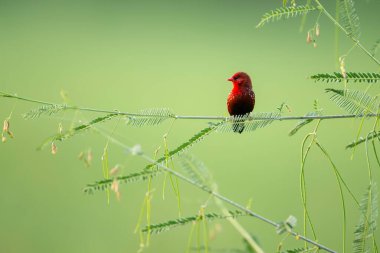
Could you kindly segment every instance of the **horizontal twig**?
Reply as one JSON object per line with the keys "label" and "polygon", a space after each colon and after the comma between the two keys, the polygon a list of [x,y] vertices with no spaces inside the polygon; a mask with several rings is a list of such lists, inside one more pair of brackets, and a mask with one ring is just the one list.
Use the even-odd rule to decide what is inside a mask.
{"label": "horizontal twig", "polygon": [[[294,116],[283,116],[276,118],[270,118],[270,120],[279,120],[277,121],[294,120],[315,119],[341,119],[352,118],[373,117],[380,117],[380,114],[357,114],[359,115],[351,114],[336,114],[334,115],[316,115]],[[210,120],[228,120],[232,117],[214,116],[186,116],[176,115],[175,118],[178,119],[191,119]],[[259,117],[247,117],[246,120],[267,120],[269,118]]]}
{"label": "horizontal twig", "polygon": [[[249,116],[244,120],[251,121],[259,120],[263,121],[268,120],[274,121],[273,120],[281,121],[292,120],[319,119],[323,120],[328,119],[344,119],[351,118],[374,117],[380,117],[380,114],[367,113],[369,114],[345,114],[323,115],[315,115],[293,116],[282,116],[274,118],[257,117]],[[93,108],[73,106],[66,105],[64,108],[66,110],[76,110],[92,112],[101,113],[113,114],[117,114],[122,116],[139,117],[163,117],[158,115],[144,114],[127,112],[123,112],[118,110],[106,110]],[[164,116],[170,118],[182,120],[186,119],[189,120],[229,120],[232,118],[229,116],[210,116],[188,115],[172,115],[170,116]],[[14,95],[0,91],[0,97],[10,98],[45,105],[59,105],[59,104],[43,101],[36,100],[18,96],[19,95]]]}

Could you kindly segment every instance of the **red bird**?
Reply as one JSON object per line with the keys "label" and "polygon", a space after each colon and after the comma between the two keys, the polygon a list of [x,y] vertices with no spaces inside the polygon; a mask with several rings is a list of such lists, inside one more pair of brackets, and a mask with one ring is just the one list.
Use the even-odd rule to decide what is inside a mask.
{"label": "red bird", "polygon": [[[255,103],[255,94],[252,89],[252,85],[250,77],[246,73],[242,72],[237,72],[231,78],[227,79],[233,83],[233,87],[227,99],[227,105],[229,113],[232,116],[240,115],[244,115],[248,114],[253,111]],[[233,126],[233,131],[236,132],[242,133],[244,129],[244,124],[234,123]]]}

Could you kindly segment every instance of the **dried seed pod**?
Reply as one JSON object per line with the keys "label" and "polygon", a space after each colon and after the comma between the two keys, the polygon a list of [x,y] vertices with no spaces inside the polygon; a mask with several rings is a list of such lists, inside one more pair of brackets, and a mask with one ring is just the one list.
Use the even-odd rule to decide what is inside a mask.
{"label": "dried seed pod", "polygon": [[14,138],[14,136],[13,131],[12,133],[9,129],[7,132],[7,134],[8,134],[10,138]]}
{"label": "dried seed pod", "polygon": [[347,71],[346,73],[344,58],[340,57],[339,59],[340,63],[340,67],[341,73],[344,79],[348,78],[347,77]]}
{"label": "dried seed pod", "polygon": [[312,41],[311,33],[309,31],[307,34],[307,35],[306,41],[309,45]]}
{"label": "dried seed pod", "polygon": [[114,191],[116,196],[119,201],[120,199],[119,185],[119,181],[115,178],[112,183],[111,188],[112,191]]}
{"label": "dried seed pod", "polygon": [[3,134],[2,137],[2,141],[3,143],[6,142],[7,139],[6,138]]}
{"label": "dried seed pod", "polygon": [[342,66],[340,67],[341,73],[344,79],[348,78],[347,77],[347,73],[346,70],[344,66]]}
{"label": "dried seed pod", "polygon": [[84,158],[84,153],[85,152],[81,151],[78,156],[78,159],[81,160]]}
{"label": "dried seed pod", "polygon": [[218,224],[215,224],[213,228],[210,230],[209,235],[209,239],[211,240],[215,240],[218,234],[222,231],[222,227],[221,224],[217,223]]}
{"label": "dried seed pod", "polygon": [[60,134],[62,134],[63,130],[63,128],[62,123],[59,123],[58,128],[59,135]]}
{"label": "dried seed pod", "polygon": [[89,166],[91,164],[93,157],[92,152],[90,149],[87,153],[87,157],[86,160]]}
{"label": "dried seed pod", "polygon": [[51,152],[54,156],[57,152],[57,147],[54,142],[52,142],[51,147]]}
{"label": "dried seed pod", "polygon": [[317,47],[317,43],[315,41],[313,44],[314,49],[315,48]]}
{"label": "dried seed pod", "polygon": [[118,165],[114,166],[110,171],[110,175],[114,176],[115,175],[119,172],[120,168],[120,166]]}
{"label": "dried seed pod", "polygon": [[9,130],[10,124],[8,119],[6,119],[5,121],[4,119],[3,128],[3,132],[8,132]]}
{"label": "dried seed pod", "polygon": [[315,33],[316,36],[318,37],[320,34],[320,28],[319,24],[316,24]]}

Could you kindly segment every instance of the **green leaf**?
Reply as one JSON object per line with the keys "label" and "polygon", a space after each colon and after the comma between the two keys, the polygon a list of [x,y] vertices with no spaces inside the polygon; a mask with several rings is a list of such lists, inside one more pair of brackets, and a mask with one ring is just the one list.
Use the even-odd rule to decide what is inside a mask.
{"label": "green leaf", "polygon": [[159,234],[159,233],[168,231],[176,227],[188,224],[196,221],[200,221],[204,219],[209,221],[217,219],[226,219],[231,217],[235,218],[241,216],[247,216],[247,214],[243,212],[237,210],[235,211],[229,211],[230,215],[227,216],[214,213],[212,213],[201,215],[196,215],[167,221],[163,223],[156,224],[144,227],[141,231],[144,232],[149,232],[152,234]]}
{"label": "green leaf", "polygon": [[326,89],[326,93],[330,93],[334,94],[329,98],[333,101],[340,107],[344,109],[350,113],[358,115],[370,113],[376,113],[379,105],[378,101],[376,97],[372,97],[365,93],[361,91],[357,90],[348,90]]}
{"label": "green leaf", "polygon": [[180,164],[182,168],[191,179],[199,184],[204,185],[208,187],[211,187],[212,183],[213,183],[211,175],[204,163],[193,156],[188,154],[185,154],[180,157]]}
{"label": "green leaf", "polygon": [[367,73],[351,72],[347,72],[347,76],[345,79],[342,74],[337,72],[332,73],[334,74],[323,73],[312,75],[310,78],[316,82],[336,83],[340,83],[345,81],[350,82],[350,81],[356,83],[375,83],[379,81],[380,81],[380,74],[378,73]]}
{"label": "green leaf", "polygon": [[372,57],[373,56],[375,56],[376,55],[378,50],[380,47],[380,39],[378,39],[373,46],[371,50]]}
{"label": "green leaf", "polygon": [[88,123],[80,125],[74,128],[62,133],[54,135],[46,139],[36,150],[40,150],[48,144],[55,141],[62,141],[72,137],[89,129],[94,125],[97,124],[102,123],[115,117],[120,116],[118,113],[112,113],[114,114],[109,114],[105,116],[99,117],[92,120]]}
{"label": "green leaf", "polygon": [[262,27],[267,23],[271,21],[278,21],[284,18],[289,19],[287,18],[294,17],[301,15],[309,13],[308,12],[317,10],[318,8],[311,6],[307,5],[303,6],[304,5],[297,5],[299,6],[284,7],[278,8],[269,12],[265,13],[262,17],[260,22],[259,23],[256,27],[257,28]]}
{"label": "green leaf", "polygon": [[161,124],[163,122],[168,119],[173,118],[175,117],[174,113],[172,113],[170,109],[166,108],[153,108],[151,109],[144,109],[132,116],[128,116],[127,119],[127,124],[133,126],[139,127],[146,126],[152,126]]}
{"label": "green leaf", "polygon": [[288,232],[293,230],[292,229],[296,226],[297,222],[297,220],[294,216],[290,215],[286,220],[278,223],[279,225],[276,229],[277,234],[281,234],[288,231]]}
{"label": "green leaf", "polygon": [[[300,129],[313,121],[315,119],[304,119],[300,121],[299,121],[293,129],[289,132],[289,136],[292,136],[297,133]],[[314,112],[310,112],[305,115],[306,116],[320,116],[321,114],[321,112],[320,111],[316,111]]]}
{"label": "green leaf", "polygon": [[152,170],[148,170],[150,171],[145,170],[138,172],[127,174],[129,175],[120,176],[110,179],[104,179],[91,184],[88,184],[83,190],[85,193],[92,194],[96,191],[103,191],[111,187],[113,181],[116,180],[120,183],[127,183],[144,181],[161,173],[163,171],[156,169]]}
{"label": "green leaf", "polygon": [[347,32],[349,37],[353,37],[358,38],[360,34],[360,27],[359,18],[354,7],[354,3],[353,0],[339,0],[338,6],[339,10],[339,18],[340,22],[344,28]]}
{"label": "green leaf", "polygon": [[359,222],[354,232],[355,238],[353,244],[353,253],[372,252],[371,249],[372,242],[369,242],[370,239],[374,239],[375,233],[377,226],[378,209],[377,196],[377,189],[376,184],[372,182],[368,188],[360,203],[359,209],[360,213]]}
{"label": "green leaf", "polygon": [[300,253],[309,252],[313,252],[313,249],[301,248],[297,248],[295,249],[287,250],[283,253]]}
{"label": "green leaf", "polygon": [[44,114],[50,116],[68,108],[66,104],[54,104],[52,105],[44,105],[38,108],[31,110],[23,115],[23,118],[28,119],[33,119],[39,117]]}
{"label": "green leaf", "polygon": [[269,125],[276,120],[281,116],[280,112],[264,112],[260,113],[255,113],[250,116],[246,115],[236,116],[231,117],[220,124],[216,129],[217,132],[236,132],[236,129],[243,129],[244,132],[257,130],[259,128],[263,128]]}
{"label": "green leaf", "polygon": [[362,137],[361,136],[358,140],[351,142],[348,146],[347,144],[346,149],[351,148],[352,148],[361,144],[367,141],[368,139],[368,141],[374,139],[374,138],[378,138],[380,136],[380,132],[372,132],[368,134],[366,138]]}

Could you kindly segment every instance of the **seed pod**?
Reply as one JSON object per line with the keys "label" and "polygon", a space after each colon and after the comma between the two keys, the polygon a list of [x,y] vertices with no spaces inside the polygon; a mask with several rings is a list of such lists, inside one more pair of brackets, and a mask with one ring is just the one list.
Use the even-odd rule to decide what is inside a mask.
{"label": "seed pod", "polygon": [[7,139],[6,138],[3,134],[2,137],[2,141],[3,143],[6,142]]}
{"label": "seed pod", "polygon": [[340,67],[341,73],[344,79],[348,78],[347,77],[347,73],[346,70],[344,66],[342,66]]}
{"label": "seed pod", "polygon": [[114,176],[115,175],[119,172],[120,168],[120,166],[118,165],[114,166],[110,171],[110,175]]}
{"label": "seed pod", "polygon": [[91,150],[88,150],[87,155],[86,162],[87,160],[88,165],[90,165],[92,161],[93,157],[92,152]]}
{"label": "seed pod", "polygon": [[9,130],[10,124],[8,119],[6,119],[5,121],[4,119],[3,128],[3,132],[8,132]]}
{"label": "seed pod", "polygon": [[313,44],[314,49],[315,48],[317,47],[317,43],[315,41]]}
{"label": "seed pod", "polygon": [[320,34],[320,28],[319,24],[317,24],[315,30],[315,35],[318,37]]}
{"label": "seed pod", "polygon": [[10,138],[14,138],[14,136],[13,131],[12,133],[9,129],[7,132],[7,134],[8,134]]}
{"label": "seed pod", "polygon": [[120,199],[119,185],[119,181],[115,178],[112,183],[111,188],[112,191],[114,191],[116,196],[119,201]]}
{"label": "seed pod", "polygon": [[84,153],[85,152],[81,151],[78,156],[78,159],[81,160],[84,158]]}
{"label": "seed pod", "polygon": [[348,78],[347,77],[347,71],[346,73],[344,58],[340,57],[339,59],[340,63],[340,67],[341,73],[344,79]]}
{"label": "seed pod", "polygon": [[306,41],[308,44],[312,42],[312,40],[310,32],[307,33],[307,37]]}
{"label": "seed pod", "polygon": [[54,156],[57,152],[57,147],[54,142],[52,142],[51,147],[51,152]]}
{"label": "seed pod", "polygon": [[63,128],[62,123],[59,123],[58,128],[59,135],[60,134],[62,134],[63,130]]}

